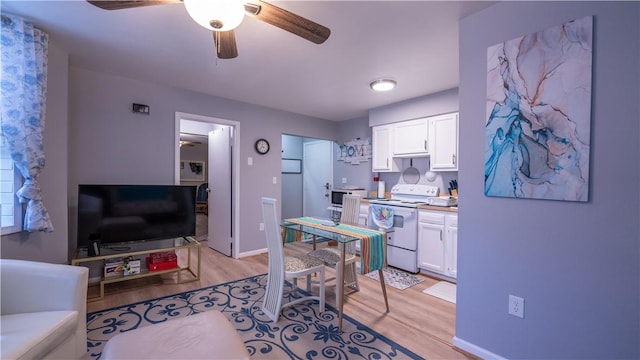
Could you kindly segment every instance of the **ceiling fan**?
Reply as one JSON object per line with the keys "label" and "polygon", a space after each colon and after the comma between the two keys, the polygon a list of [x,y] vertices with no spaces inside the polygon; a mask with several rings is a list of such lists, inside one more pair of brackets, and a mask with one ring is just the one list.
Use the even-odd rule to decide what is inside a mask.
{"label": "ceiling fan", "polygon": [[189,133],[185,133],[181,132],[180,134],[179,145],[180,147],[187,146],[192,147],[196,145],[201,145],[203,141],[198,141],[197,138],[200,137],[205,137],[202,135],[193,134]]}
{"label": "ceiling fan", "polygon": [[123,1],[101,0],[87,0],[90,4],[106,10],[118,10],[146,6],[181,3],[183,2],[190,16],[200,25],[212,31],[216,50],[217,57],[221,59],[230,59],[238,56],[234,30],[240,23],[245,15],[252,17],[292,33],[316,44],[321,44],[329,38],[330,29],[305,18],[276,6],[260,0],[251,0],[245,3],[241,0],[137,0]]}
{"label": "ceiling fan", "polygon": [[184,146],[195,147],[193,146],[198,145],[202,144],[202,142],[196,141],[181,140],[180,139],[179,144],[180,147]]}

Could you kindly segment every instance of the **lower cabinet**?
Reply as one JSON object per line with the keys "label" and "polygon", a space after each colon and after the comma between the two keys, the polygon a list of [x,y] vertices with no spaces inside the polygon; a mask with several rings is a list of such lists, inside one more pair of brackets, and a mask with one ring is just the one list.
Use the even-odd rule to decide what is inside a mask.
{"label": "lower cabinet", "polygon": [[[365,204],[361,204],[360,207],[359,214],[359,218],[358,225],[366,227],[368,225],[369,217],[369,205]],[[360,250],[360,241],[356,241],[356,251],[359,252]]]}
{"label": "lower cabinet", "polygon": [[447,245],[448,249],[445,253],[446,275],[455,278],[457,277],[457,253],[458,231],[457,221],[458,217],[457,214],[448,214],[447,217],[447,231],[446,235],[447,241]]}
{"label": "lower cabinet", "polygon": [[446,212],[420,210],[418,216],[418,267],[424,270],[454,278],[457,276],[457,214],[453,214]]}
{"label": "lower cabinet", "polygon": [[368,225],[369,211],[369,207],[370,206],[361,204],[360,206],[359,213],[359,220],[358,225],[367,227],[366,226]]}

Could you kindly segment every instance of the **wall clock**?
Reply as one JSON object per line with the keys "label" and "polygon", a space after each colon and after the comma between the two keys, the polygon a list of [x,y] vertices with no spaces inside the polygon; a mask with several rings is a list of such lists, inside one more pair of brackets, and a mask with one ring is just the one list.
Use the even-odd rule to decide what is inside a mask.
{"label": "wall clock", "polygon": [[267,154],[270,148],[269,142],[265,139],[258,139],[255,143],[255,150],[260,154],[262,155]]}

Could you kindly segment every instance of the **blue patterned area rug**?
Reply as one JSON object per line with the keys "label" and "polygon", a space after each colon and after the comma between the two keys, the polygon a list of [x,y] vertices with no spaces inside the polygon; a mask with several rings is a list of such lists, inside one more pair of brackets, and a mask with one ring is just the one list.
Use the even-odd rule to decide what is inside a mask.
{"label": "blue patterned area rug", "polygon": [[[346,315],[343,318],[343,333],[338,332],[338,314],[336,309],[327,303],[326,311],[319,315],[317,301],[311,300],[284,309],[278,323],[274,323],[264,315],[260,309],[265,290],[266,274],[247,278],[174,295],[145,301],[87,314],[87,336],[90,359],[99,359],[104,346],[109,339],[117,334],[141,327],[214,309],[220,311],[229,319],[243,339],[252,359],[421,359],[423,358],[372,330]],[[295,292],[291,295],[285,286],[286,297],[300,296]]]}

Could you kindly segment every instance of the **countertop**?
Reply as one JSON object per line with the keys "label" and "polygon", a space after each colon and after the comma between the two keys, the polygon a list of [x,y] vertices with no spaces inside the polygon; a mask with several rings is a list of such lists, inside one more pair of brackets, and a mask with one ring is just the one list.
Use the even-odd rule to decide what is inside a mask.
{"label": "countertop", "polygon": [[[419,205],[416,207],[420,210],[442,211],[448,212],[452,212],[456,213],[458,212],[458,208],[457,206],[449,207],[433,206],[429,205]],[[361,204],[370,204],[369,200],[373,200],[375,198],[365,198],[361,199]]]}
{"label": "countertop", "polygon": [[429,210],[440,211],[453,212],[457,213],[458,212],[458,208],[457,206],[449,207],[433,206],[429,205],[419,205],[416,207],[420,210]]}

